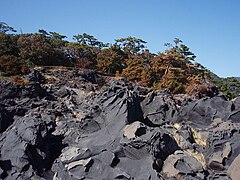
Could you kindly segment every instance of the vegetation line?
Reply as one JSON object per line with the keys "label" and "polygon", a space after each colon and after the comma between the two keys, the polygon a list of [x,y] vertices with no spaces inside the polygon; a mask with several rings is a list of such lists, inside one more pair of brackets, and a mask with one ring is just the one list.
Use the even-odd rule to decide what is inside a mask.
{"label": "vegetation line", "polygon": [[199,63],[195,61],[196,57],[184,43],[176,37],[172,43],[165,43],[167,50],[155,54],[150,52],[146,47],[146,43],[144,40],[131,36],[124,38],[116,39],[113,44],[101,42],[91,35],[85,33],[79,34],[73,36],[73,42],[65,41],[66,36],[55,32],[50,32],[40,29],[37,33],[25,34],[17,34],[14,28],[0,21],[0,71],[3,76],[23,76],[28,73],[30,69],[36,66],[61,66],[78,70],[90,69],[95,70],[100,74],[108,76],[118,76],[123,77],[132,82],[140,84],[142,86],[158,89],[164,89],[168,88],[171,92],[176,94],[180,93],[197,94],[201,97],[211,91],[214,84],[229,98],[236,97],[240,92],[240,82],[233,78],[222,79],[217,77],[211,72]]}

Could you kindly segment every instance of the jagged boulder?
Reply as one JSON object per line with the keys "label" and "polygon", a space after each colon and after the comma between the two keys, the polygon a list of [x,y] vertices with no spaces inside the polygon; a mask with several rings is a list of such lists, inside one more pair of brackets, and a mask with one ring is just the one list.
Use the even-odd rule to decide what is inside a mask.
{"label": "jagged boulder", "polygon": [[54,136],[51,134],[54,130],[54,124],[49,117],[49,119],[45,118],[47,117],[42,118],[38,114],[38,116],[29,115],[22,118],[12,124],[0,137],[0,150],[1,158],[0,156],[1,168],[3,171],[1,174],[1,178],[10,177],[14,179],[28,179],[35,175],[41,175],[49,169],[51,168],[51,165],[61,149],[61,137]]}
{"label": "jagged boulder", "polygon": [[192,178],[200,179],[204,179],[203,172],[204,174],[204,170],[201,163],[195,158],[190,155],[186,152],[182,151],[177,151],[173,154],[172,154],[164,161],[163,170],[162,172],[166,178],[180,177],[183,176],[187,179],[194,179]]}
{"label": "jagged boulder", "polygon": [[178,122],[185,121],[191,122],[192,125],[203,129],[207,127],[212,123],[214,119],[219,118],[226,120],[231,113],[233,109],[233,105],[232,102],[226,100],[225,97],[221,96],[216,96],[211,98],[209,97],[203,98],[196,101],[191,102],[181,108],[176,118]]}
{"label": "jagged boulder", "polygon": [[176,114],[177,112],[176,104],[169,94],[158,92],[150,92],[144,99],[141,103],[143,114],[144,119],[148,121],[154,126],[159,126],[170,122]]}

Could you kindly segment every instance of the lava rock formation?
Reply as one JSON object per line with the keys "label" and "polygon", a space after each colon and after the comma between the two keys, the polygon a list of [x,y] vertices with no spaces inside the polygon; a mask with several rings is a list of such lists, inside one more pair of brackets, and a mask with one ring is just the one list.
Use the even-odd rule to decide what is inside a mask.
{"label": "lava rock formation", "polygon": [[30,83],[26,85],[21,85],[1,80],[0,88],[0,179],[97,179],[133,179],[140,180],[153,179],[237,179],[240,175],[240,97],[230,101],[220,94],[216,96],[197,99],[184,95],[173,95],[166,91],[156,91],[135,86],[128,82],[108,77],[102,77],[94,71],[82,71],[61,69],[42,68],[35,70],[26,77]]}

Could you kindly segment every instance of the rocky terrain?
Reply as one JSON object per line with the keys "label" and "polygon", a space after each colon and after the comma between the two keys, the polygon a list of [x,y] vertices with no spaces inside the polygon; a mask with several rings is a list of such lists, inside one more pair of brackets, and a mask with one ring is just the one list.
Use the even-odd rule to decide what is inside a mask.
{"label": "rocky terrain", "polygon": [[33,70],[26,78],[28,83],[20,85],[2,79],[0,85],[0,179],[52,179],[56,180],[79,179],[94,179],[98,180],[125,179],[143,180],[168,179],[208,179],[237,180],[240,176],[240,96],[229,102],[221,93],[199,99],[185,95],[172,95],[167,91],[155,91],[130,84],[122,79],[101,76],[94,71],[83,71],[62,69],[40,68]]}

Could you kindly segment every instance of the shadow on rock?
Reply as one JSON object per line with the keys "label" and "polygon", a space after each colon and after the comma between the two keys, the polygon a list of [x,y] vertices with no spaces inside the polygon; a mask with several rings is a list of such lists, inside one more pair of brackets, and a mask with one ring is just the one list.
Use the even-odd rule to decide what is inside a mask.
{"label": "shadow on rock", "polygon": [[64,144],[62,144],[63,136],[57,135],[57,136],[50,134],[43,140],[45,141],[36,145],[28,145],[26,149],[26,153],[28,157],[29,163],[33,168],[39,176],[41,176],[48,170],[50,170],[55,159],[61,154],[61,150],[68,145]]}

